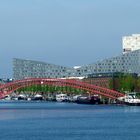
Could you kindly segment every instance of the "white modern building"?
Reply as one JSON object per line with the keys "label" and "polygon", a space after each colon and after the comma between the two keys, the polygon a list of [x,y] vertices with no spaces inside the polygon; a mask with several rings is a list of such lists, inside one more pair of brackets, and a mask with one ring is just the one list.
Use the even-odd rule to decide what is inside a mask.
{"label": "white modern building", "polygon": [[123,50],[123,54],[133,51],[140,49],[140,34],[132,34],[132,36],[124,36],[122,39]]}
{"label": "white modern building", "polygon": [[43,62],[29,60],[17,59],[18,58],[13,59],[13,77],[15,80],[33,77],[36,78],[61,78],[80,77],[86,77],[91,74],[110,73],[118,72],[129,73],[135,73],[139,75],[140,75],[140,34],[132,34],[134,35],[130,36],[123,37],[123,54],[122,54],[118,56],[102,60],[103,61],[98,61],[95,63],[85,65],[81,66],[76,66],[71,68],[63,66],[56,65]]}
{"label": "white modern building", "polygon": [[133,51],[128,53],[122,54],[118,56],[102,60],[92,64],[82,65],[84,66],[74,68],[70,68],[62,66],[51,64],[43,62],[29,60],[17,59],[15,58],[13,61],[13,78],[17,80],[20,79],[28,78],[32,77],[37,78],[61,78],[80,77],[85,77],[91,74],[106,73],[122,72],[125,73],[133,73],[140,74],[140,48],[139,50]]}
{"label": "white modern building", "polygon": [[43,78],[41,77],[48,78],[62,78],[71,77],[75,77],[75,70],[74,68],[70,68],[63,66],[61,66],[53,64],[37,61],[29,60],[27,60],[14,58],[13,61],[13,75],[14,79],[19,80],[17,79],[32,78],[30,77],[39,78]]}

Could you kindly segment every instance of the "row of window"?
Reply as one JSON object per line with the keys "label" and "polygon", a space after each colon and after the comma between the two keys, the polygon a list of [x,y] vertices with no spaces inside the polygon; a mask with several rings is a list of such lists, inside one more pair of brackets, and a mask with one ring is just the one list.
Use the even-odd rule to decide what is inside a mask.
{"label": "row of window", "polygon": [[101,61],[97,63],[83,66],[77,69],[72,68],[68,68],[61,66],[54,65],[42,63],[40,65],[39,62],[29,61],[24,60],[14,59],[14,79],[16,76],[16,79],[21,79],[18,77],[55,77],[80,76],[85,76],[88,74],[102,72],[124,71],[128,71],[131,70],[134,72],[139,72],[140,70],[140,55],[140,51],[135,51],[121,56],[115,57]]}

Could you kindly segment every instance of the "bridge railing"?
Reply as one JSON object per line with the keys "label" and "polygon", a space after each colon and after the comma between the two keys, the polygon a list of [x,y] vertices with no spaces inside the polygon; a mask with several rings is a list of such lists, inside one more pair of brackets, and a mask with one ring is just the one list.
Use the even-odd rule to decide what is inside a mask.
{"label": "bridge railing", "polygon": [[95,85],[80,81],[81,80],[69,79],[61,79],[45,78],[30,78],[28,79],[18,80],[5,84],[4,84],[0,86],[0,93],[2,97],[2,94],[5,95],[3,91],[6,90],[7,90],[7,94],[9,94],[15,90],[19,89],[18,88],[29,86],[36,84],[44,85],[44,84],[60,86],[68,86],[76,88],[85,90],[91,93],[99,94],[105,96],[112,98],[116,98],[124,96],[125,95],[121,93],[113,90],[101,87]]}

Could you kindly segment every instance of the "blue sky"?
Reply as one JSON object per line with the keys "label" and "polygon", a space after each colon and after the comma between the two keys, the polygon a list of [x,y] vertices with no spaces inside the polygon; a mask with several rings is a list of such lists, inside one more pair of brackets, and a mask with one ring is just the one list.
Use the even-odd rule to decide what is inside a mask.
{"label": "blue sky", "polygon": [[0,77],[12,77],[12,58],[20,58],[27,59],[36,60],[62,65],[69,66],[82,65],[96,62],[98,60],[118,55],[122,53],[122,36],[129,35],[136,33],[140,33],[140,0],[22,0],[24,1],[16,0],[0,0]]}

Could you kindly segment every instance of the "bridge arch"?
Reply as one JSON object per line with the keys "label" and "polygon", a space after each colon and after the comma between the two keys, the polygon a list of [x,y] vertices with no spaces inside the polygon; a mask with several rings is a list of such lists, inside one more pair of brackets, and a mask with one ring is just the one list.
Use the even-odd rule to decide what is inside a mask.
{"label": "bridge arch", "polygon": [[45,78],[27,78],[29,79],[18,80],[5,84],[1,85],[0,88],[0,98],[4,98],[3,97],[10,94],[18,89],[25,87],[28,87],[34,85],[43,85],[60,86],[65,86],[74,88],[84,90],[90,93],[91,94],[96,94],[104,96],[112,99],[116,99],[125,95],[121,93],[116,91],[101,87],[95,85],[80,81],[81,80],[69,79],[65,79]]}

